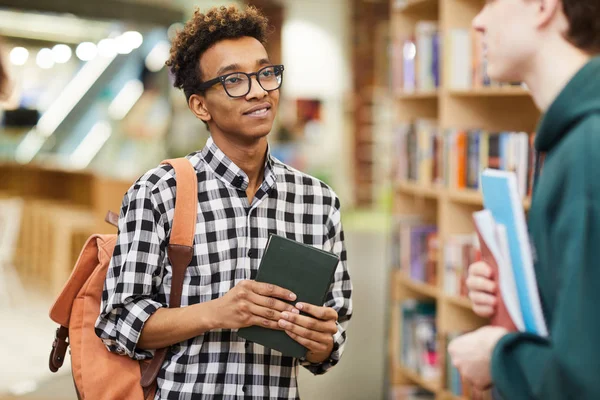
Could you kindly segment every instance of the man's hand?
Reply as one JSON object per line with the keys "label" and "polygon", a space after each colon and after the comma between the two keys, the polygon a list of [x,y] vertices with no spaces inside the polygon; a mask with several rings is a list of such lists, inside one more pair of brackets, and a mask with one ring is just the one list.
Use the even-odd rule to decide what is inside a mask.
{"label": "man's hand", "polygon": [[488,318],[494,315],[496,310],[497,299],[495,293],[496,287],[496,283],[491,279],[492,275],[492,268],[487,264],[483,262],[478,262],[469,266],[466,282],[474,313],[484,318]]}
{"label": "man's hand", "polygon": [[296,301],[296,295],[287,290],[274,285],[248,280],[240,282],[224,296],[213,301],[214,320],[216,324],[215,328],[226,329],[237,329],[255,325],[273,329],[281,330],[277,323],[281,318],[281,311],[293,312],[294,307],[278,299],[289,301]]}
{"label": "man's hand", "polygon": [[332,353],[334,344],[333,335],[337,333],[337,326],[338,314],[333,308],[316,306],[304,303],[297,303],[296,308],[310,315],[312,317],[300,315],[297,310],[288,311],[282,313],[282,318],[279,322],[279,326],[293,339],[304,346],[308,349],[307,360],[313,363],[319,363],[325,361]]}
{"label": "man's hand", "polygon": [[508,333],[506,329],[499,327],[486,326],[475,331],[456,338],[449,344],[448,351],[451,357],[453,365],[458,369],[461,376],[478,390],[488,389],[491,384],[491,368],[490,363],[493,350],[497,343],[504,335]]}

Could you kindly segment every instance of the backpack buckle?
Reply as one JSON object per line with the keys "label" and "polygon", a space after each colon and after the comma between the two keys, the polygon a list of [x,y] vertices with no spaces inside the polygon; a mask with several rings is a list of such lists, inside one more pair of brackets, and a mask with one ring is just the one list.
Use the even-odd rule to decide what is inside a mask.
{"label": "backpack buckle", "polygon": [[56,330],[54,342],[53,340],[52,349],[50,353],[49,363],[49,367],[52,372],[57,372],[62,366],[64,362],[66,351],[69,345],[68,338],[68,328],[61,326]]}

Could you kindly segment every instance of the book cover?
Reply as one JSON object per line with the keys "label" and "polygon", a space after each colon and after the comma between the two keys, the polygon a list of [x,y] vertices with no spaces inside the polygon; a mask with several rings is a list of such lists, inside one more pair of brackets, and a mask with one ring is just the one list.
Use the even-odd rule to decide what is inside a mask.
{"label": "book cover", "polygon": [[[524,323],[525,331],[547,336],[548,332],[543,315],[533,265],[531,250],[522,202],[522,198],[518,192],[517,178],[514,172],[488,170],[483,171],[481,179],[483,191],[484,208],[489,210],[496,224],[506,230],[505,261],[510,267],[514,275],[517,296]],[[503,243],[501,241],[497,244],[502,247]],[[499,239],[504,239],[502,234]]]}
{"label": "book cover", "polygon": [[[331,253],[276,235],[271,235],[257,274],[256,281],[270,283],[289,290],[297,295],[297,300],[289,303],[294,304],[302,302],[319,306],[323,306],[328,291],[331,285],[335,271],[339,262],[339,257]],[[301,358],[305,356],[307,349],[303,346],[288,336],[285,332],[257,326],[252,326],[238,330],[238,336],[280,352],[285,355],[297,358]]]}

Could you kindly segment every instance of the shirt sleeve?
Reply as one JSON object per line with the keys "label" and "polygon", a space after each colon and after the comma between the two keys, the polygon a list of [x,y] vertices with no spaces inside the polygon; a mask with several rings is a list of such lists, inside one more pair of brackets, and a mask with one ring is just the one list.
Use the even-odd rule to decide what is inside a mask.
{"label": "shirt sleeve", "polygon": [[325,373],[339,362],[343,354],[346,342],[347,328],[352,315],[352,286],[349,273],[347,267],[347,255],[341,218],[339,200],[335,199],[335,203],[334,211],[329,220],[328,229],[328,238],[325,248],[338,256],[340,260],[334,275],[334,281],[327,295],[324,306],[334,308],[338,314],[337,332],[334,336],[334,345],[333,350],[329,358],[323,362],[318,364],[312,363],[306,360],[301,361],[301,365],[306,368],[315,375],[320,375]]}
{"label": "shirt sleeve", "polygon": [[162,281],[163,271],[165,229],[162,222],[162,217],[149,187],[144,183],[136,183],[124,197],[119,222],[119,230],[115,248],[107,273],[102,298],[100,315],[96,322],[95,330],[98,337],[102,339],[109,351],[128,356],[137,360],[151,358],[154,352],[138,349],[137,344],[146,321],[158,309],[167,305],[155,300],[158,289]]}
{"label": "shirt sleeve", "polygon": [[553,270],[560,274],[557,278],[560,283],[549,338],[544,338],[527,333],[515,333],[504,336],[495,347],[492,358],[492,377],[497,389],[503,398],[512,400],[527,399],[600,399],[600,362],[598,356],[600,352],[600,323],[598,317],[600,270],[598,263],[598,244],[600,240],[600,213],[597,204],[583,198],[571,204],[557,217],[551,238],[553,248],[560,249],[553,254],[554,263],[548,271]]}

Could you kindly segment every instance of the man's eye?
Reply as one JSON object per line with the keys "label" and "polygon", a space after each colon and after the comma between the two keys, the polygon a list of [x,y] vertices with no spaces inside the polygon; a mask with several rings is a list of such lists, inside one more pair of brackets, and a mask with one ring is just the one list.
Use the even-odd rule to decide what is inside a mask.
{"label": "man's eye", "polygon": [[241,82],[241,79],[237,77],[229,77],[231,78],[227,78],[225,82],[227,83],[225,84],[237,84]]}
{"label": "man's eye", "polygon": [[269,70],[262,72],[261,76],[262,75],[264,77],[268,77],[266,78],[273,76],[274,74],[275,73],[271,70]]}

